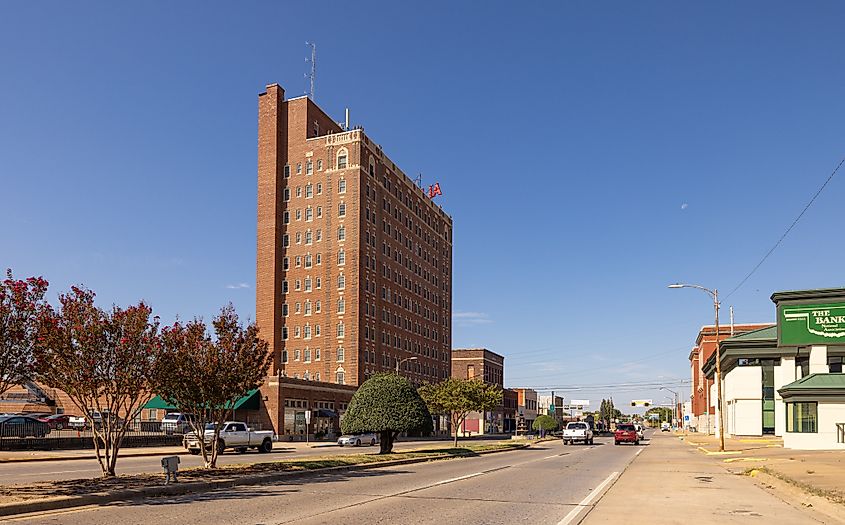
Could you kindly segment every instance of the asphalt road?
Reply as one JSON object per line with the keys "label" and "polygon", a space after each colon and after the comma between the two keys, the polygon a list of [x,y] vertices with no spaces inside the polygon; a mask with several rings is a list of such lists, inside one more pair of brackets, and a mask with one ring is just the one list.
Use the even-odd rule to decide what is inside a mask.
{"label": "asphalt road", "polygon": [[[18,484],[52,480],[62,480],[100,477],[101,470],[96,459],[75,459],[71,460],[27,462],[13,462],[0,464],[0,485]],[[281,443],[275,443],[272,453],[262,454],[251,450],[243,454],[227,451],[218,459],[218,465],[236,464],[273,461],[310,456],[325,456],[360,453],[378,453],[379,446],[345,447],[334,446],[310,448],[303,443]],[[160,458],[168,454],[163,453],[159,456],[135,457],[118,457],[117,474],[161,473]],[[411,449],[451,447],[451,441],[423,441],[399,442],[394,449],[398,451]],[[202,457],[184,454],[180,456],[180,469],[203,466]]]}
{"label": "asphalt road", "polygon": [[647,444],[614,446],[612,439],[600,438],[591,446],[564,446],[560,441],[548,442],[523,450],[463,459],[372,469],[356,472],[303,476],[279,484],[237,488],[181,497],[154,499],[40,514],[12,519],[14,523],[35,524],[56,523],[74,525],[173,523],[206,523],[248,525],[342,523],[433,523],[456,523],[469,524],[506,523],[557,524],[578,523],[600,494],[608,488]]}

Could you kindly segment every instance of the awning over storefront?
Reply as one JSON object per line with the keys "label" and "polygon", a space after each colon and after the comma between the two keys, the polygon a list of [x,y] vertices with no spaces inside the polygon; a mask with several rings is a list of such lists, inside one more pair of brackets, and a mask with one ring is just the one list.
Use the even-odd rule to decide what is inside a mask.
{"label": "awning over storefront", "polygon": [[[242,409],[249,410],[258,410],[260,406],[260,394],[258,389],[254,389],[247,392],[247,394],[236,400],[234,404],[234,410],[238,410]],[[176,410],[175,406],[160,396],[157,395],[144,405],[143,409],[153,409]]]}
{"label": "awning over storefront", "polygon": [[794,396],[812,396],[816,397],[827,396],[845,396],[845,373],[814,373],[788,384],[777,391],[785,400]]}

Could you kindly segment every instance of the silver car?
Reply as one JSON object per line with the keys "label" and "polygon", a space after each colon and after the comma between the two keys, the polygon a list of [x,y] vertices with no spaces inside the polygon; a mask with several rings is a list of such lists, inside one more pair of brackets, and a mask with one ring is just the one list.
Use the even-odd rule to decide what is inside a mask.
{"label": "silver car", "polygon": [[361,434],[354,434],[342,435],[337,442],[338,446],[342,447],[345,445],[356,446],[367,445],[374,446],[379,443],[378,435],[374,433],[363,433]]}

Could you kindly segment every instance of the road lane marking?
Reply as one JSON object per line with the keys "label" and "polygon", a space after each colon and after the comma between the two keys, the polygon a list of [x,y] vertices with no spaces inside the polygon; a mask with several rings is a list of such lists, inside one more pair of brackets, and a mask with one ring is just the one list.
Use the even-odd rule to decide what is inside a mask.
{"label": "road lane marking", "polygon": [[585,507],[590,504],[591,501],[599,495],[604,488],[608,484],[620,473],[617,472],[613,472],[601,483],[594,489],[571,510],[557,525],[566,525],[572,522]]}
{"label": "road lane marking", "polygon": [[636,452],[635,457],[639,455],[639,454],[643,452],[644,449],[640,449]]}

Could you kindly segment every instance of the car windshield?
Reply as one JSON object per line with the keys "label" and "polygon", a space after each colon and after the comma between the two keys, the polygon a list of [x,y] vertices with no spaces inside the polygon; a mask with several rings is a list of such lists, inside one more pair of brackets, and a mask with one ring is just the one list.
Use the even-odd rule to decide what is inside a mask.
{"label": "car windshield", "polygon": [[171,413],[173,414],[168,414],[164,416],[163,420],[178,420],[180,416],[180,414],[176,413]]}
{"label": "car windshield", "polygon": [[205,426],[205,430],[215,430],[216,426],[217,426],[216,423],[207,423]]}
{"label": "car windshield", "polygon": [[630,431],[636,430],[635,429],[633,425],[621,425],[618,428],[619,430]]}

